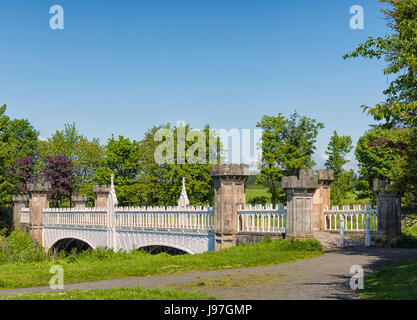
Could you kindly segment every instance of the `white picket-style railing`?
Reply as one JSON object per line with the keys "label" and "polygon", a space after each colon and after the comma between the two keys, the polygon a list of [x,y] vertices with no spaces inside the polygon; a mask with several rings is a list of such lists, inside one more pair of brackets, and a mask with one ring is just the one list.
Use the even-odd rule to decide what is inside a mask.
{"label": "white picket-style railing", "polygon": [[24,223],[30,223],[30,209],[27,207],[23,207],[21,210],[21,221],[19,222]]}
{"label": "white picket-style railing", "polygon": [[377,210],[370,205],[366,205],[362,207],[361,205],[343,205],[341,210],[338,206],[334,206],[330,209],[326,206],[325,213],[325,230],[331,231],[334,230],[340,230],[340,219],[342,215],[344,218],[344,230],[351,231],[366,231],[366,218],[369,214],[370,218],[370,231],[377,231]]}
{"label": "white picket-style railing", "polygon": [[116,221],[116,226],[121,227],[146,228],[179,229],[209,230],[213,230],[214,224],[214,212],[213,207],[203,206],[172,207],[168,206],[166,207],[119,207],[115,209]]}
{"label": "white picket-style railing", "polygon": [[[115,207],[113,212],[114,226],[119,227],[146,228],[176,229],[213,230],[214,222],[214,211],[212,207],[192,206],[188,206],[184,208],[176,207]],[[43,211],[43,224],[46,226],[62,225],[71,226],[95,226],[102,227],[107,226],[109,210],[102,208],[84,208],[80,209],[74,208],[48,208]]]}
{"label": "white picket-style railing", "polygon": [[43,222],[44,226],[64,225],[73,226],[95,226],[102,227],[107,225],[107,208],[80,208],[82,209],[74,208],[48,208],[43,211]]}
{"label": "white picket-style railing", "polygon": [[266,233],[264,232],[278,233],[282,233],[286,232],[286,215],[287,209],[281,204],[277,205],[275,209],[274,209],[272,204],[268,204],[264,206],[262,205],[246,205],[245,208],[239,205],[238,212],[238,231],[243,232]]}

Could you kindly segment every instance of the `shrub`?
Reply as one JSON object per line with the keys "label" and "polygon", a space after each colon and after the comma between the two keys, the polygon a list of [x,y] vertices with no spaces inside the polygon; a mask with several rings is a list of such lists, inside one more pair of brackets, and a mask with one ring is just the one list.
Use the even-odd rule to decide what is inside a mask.
{"label": "shrub", "polygon": [[274,241],[269,237],[265,236],[264,240],[255,245],[262,246],[270,244],[274,249],[285,250],[295,250],[318,251],[323,251],[323,247],[319,241],[315,239],[296,239],[292,238],[284,240],[282,239],[278,239]]}
{"label": "shrub", "polygon": [[0,264],[9,263],[21,263],[39,261],[45,260],[47,255],[42,247],[41,247],[32,240],[29,235],[20,231],[14,231],[6,238],[0,238],[2,245],[0,249]]}
{"label": "shrub", "polygon": [[251,205],[254,205],[259,204],[264,205],[270,202],[270,200],[268,196],[256,196],[254,197],[248,201]]}

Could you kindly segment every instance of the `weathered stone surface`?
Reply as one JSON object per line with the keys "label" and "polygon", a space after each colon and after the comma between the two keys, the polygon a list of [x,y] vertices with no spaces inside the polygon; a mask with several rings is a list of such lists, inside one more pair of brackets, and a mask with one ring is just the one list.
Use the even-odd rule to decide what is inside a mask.
{"label": "weathered stone surface", "polygon": [[324,208],[330,204],[330,185],[334,178],[334,174],[332,170],[320,170],[317,172],[311,169],[301,170],[299,177],[292,176],[283,178],[282,186],[287,195],[287,234],[294,236],[312,235],[313,231],[318,231],[324,228]]}
{"label": "weathered stone surface", "polygon": [[111,190],[110,186],[106,185],[100,185],[102,186],[96,185],[94,186],[93,187],[93,191],[95,194],[95,207],[106,208],[107,208],[107,204],[109,196],[109,194]]}
{"label": "weathered stone surface", "polygon": [[20,195],[18,196],[14,196],[12,197],[13,207],[13,227],[15,230],[19,230],[23,231],[24,227],[21,222],[21,212],[22,208],[27,206],[29,202],[29,197],[25,195],[24,196]]}
{"label": "weathered stone surface", "polygon": [[82,209],[86,208],[86,204],[89,199],[89,197],[87,196],[72,196],[71,199],[74,204],[74,208],[77,209]]}
{"label": "weathered stone surface", "polygon": [[394,244],[401,235],[401,195],[396,190],[396,186],[392,182],[385,180],[376,180],[373,185],[377,198],[377,206],[378,228],[378,232],[375,238],[376,241],[383,241],[390,245],[390,244]]}
{"label": "weathered stone surface", "polygon": [[236,244],[237,246],[247,244],[255,244],[263,240],[267,234],[272,240],[282,239],[283,235],[280,233],[263,233],[243,232],[238,232],[236,235]]}
{"label": "weathered stone surface", "polygon": [[41,245],[43,246],[42,230],[43,226],[42,219],[42,214],[43,210],[49,207],[49,198],[51,190],[51,184],[43,184],[35,183],[33,184],[28,184],[27,189],[30,196],[30,213],[29,224],[30,234],[32,238]]}
{"label": "weathered stone surface", "polygon": [[249,175],[249,166],[244,164],[239,165],[235,164],[219,164],[217,165],[211,165],[210,173],[214,181],[215,193],[214,197],[215,219],[215,250],[231,247],[236,245],[237,219],[238,206],[240,205],[245,206],[245,194],[244,185]]}

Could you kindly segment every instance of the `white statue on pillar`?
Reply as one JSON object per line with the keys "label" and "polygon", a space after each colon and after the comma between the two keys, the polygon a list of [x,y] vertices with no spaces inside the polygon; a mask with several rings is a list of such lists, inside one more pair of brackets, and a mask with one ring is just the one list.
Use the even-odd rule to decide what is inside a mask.
{"label": "white statue on pillar", "polygon": [[113,200],[113,205],[116,206],[118,205],[118,201],[115,189],[114,182],[114,176],[112,173],[111,177],[110,194]]}
{"label": "white statue on pillar", "polygon": [[185,207],[190,205],[190,203],[187,194],[185,184],[185,177],[183,177],[182,180],[182,189],[181,194],[178,201],[178,206],[181,207]]}

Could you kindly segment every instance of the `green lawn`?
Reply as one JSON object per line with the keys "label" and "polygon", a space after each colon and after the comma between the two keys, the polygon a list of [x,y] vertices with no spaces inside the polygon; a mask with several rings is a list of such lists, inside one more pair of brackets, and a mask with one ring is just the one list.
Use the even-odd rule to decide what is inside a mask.
{"label": "green lawn", "polygon": [[365,279],[364,288],[360,295],[363,299],[382,300],[417,300],[417,259],[408,261],[389,266],[384,268],[372,274]]}
{"label": "green lawn", "polygon": [[198,292],[187,292],[170,289],[144,289],[140,287],[136,288],[124,288],[100,290],[90,290],[86,291],[82,290],[72,290],[49,293],[26,294],[20,295],[0,296],[0,300],[213,300],[217,299]]}
{"label": "green lawn", "polygon": [[268,199],[267,203],[272,203],[271,200],[270,194],[268,193],[268,189],[260,187],[250,187],[252,188],[247,188],[245,193],[246,195],[246,203],[250,203],[252,199],[256,197],[260,197],[264,196]]}
{"label": "green lawn", "polygon": [[83,253],[53,261],[44,261],[28,263],[12,263],[0,265],[0,289],[42,286],[48,286],[51,275],[49,271],[51,266],[56,265],[62,266],[64,270],[64,284],[106,279],[137,276],[149,276],[154,275],[225,269],[278,264],[322,255],[322,247],[317,240],[282,240],[272,242],[262,242],[255,245],[249,245],[234,247],[216,252],[207,252],[202,254],[173,256],[164,253],[157,255],[153,255],[139,251],[128,253],[97,250],[90,253]]}

